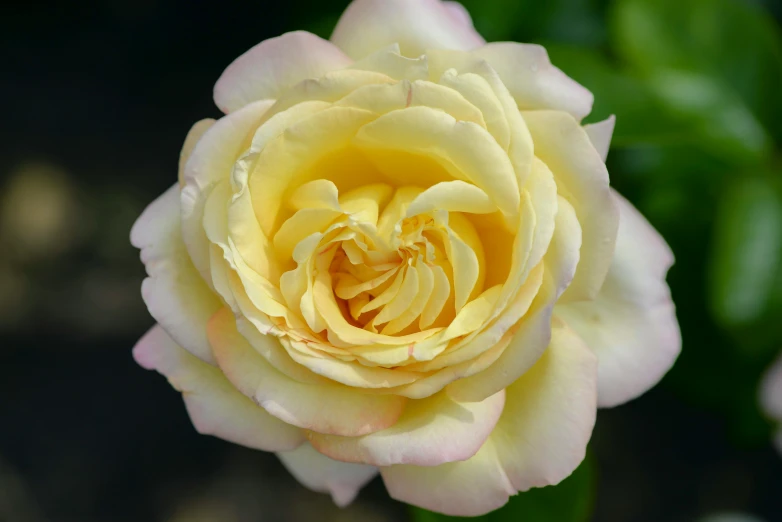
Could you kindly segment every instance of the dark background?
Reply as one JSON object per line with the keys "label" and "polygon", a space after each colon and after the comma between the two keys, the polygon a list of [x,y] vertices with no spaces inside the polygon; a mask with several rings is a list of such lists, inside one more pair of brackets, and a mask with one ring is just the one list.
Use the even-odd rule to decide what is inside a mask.
{"label": "dark background", "polygon": [[[213,82],[234,58],[264,38],[302,27],[326,37],[347,2],[334,0],[274,2],[124,0],[47,6],[32,3],[0,7],[1,64],[0,114],[0,522],[247,522],[280,520],[401,521],[409,517],[406,507],[389,499],[378,478],[344,511],[298,485],[273,456],[195,434],[179,397],[160,375],[142,370],[131,359],[131,347],[152,323],[138,293],[144,270],[128,240],[130,226],[147,203],[175,182],[179,148],[192,122],[220,114],[211,99]],[[780,3],[733,0],[531,1],[467,1],[478,28],[487,38],[548,43],[553,61],[596,93],[595,120],[616,112],[619,124],[609,163],[613,184],[639,206],[670,242],[678,259],[669,276],[684,336],[683,356],[662,384],[631,404],[600,412],[591,450],[595,522],[694,521],[721,511],[746,512],[769,522],[782,522],[782,458],[770,445],[772,425],[756,408],[756,389],[761,373],[782,348],[781,198],[782,54],[779,37]]]}

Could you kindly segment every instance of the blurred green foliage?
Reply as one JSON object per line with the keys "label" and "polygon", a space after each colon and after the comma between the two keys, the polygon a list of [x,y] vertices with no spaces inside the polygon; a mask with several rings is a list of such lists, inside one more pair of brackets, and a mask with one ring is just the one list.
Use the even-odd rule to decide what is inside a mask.
{"label": "blurred green foliage", "polygon": [[[608,163],[613,185],[635,203],[670,243],[678,259],[669,276],[683,335],[683,351],[677,364],[661,384],[680,399],[717,413],[725,419],[735,444],[752,448],[769,443],[770,425],[756,406],[759,375],[782,348],[782,193],[782,39],[778,25],[760,2],[747,0],[499,0],[464,0],[477,28],[489,41],[506,40],[545,44],[553,63],[595,93],[594,111],[585,122],[599,121],[614,113],[618,119]],[[503,509],[480,520],[588,521],[593,478],[589,462],[561,485],[518,495]],[[414,519],[419,522],[450,519],[415,509]]]}

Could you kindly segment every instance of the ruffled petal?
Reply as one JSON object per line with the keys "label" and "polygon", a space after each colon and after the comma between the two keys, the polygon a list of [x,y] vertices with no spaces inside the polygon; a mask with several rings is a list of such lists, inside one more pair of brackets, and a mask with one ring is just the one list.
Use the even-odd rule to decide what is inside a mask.
{"label": "ruffled petal", "polygon": [[393,427],[361,437],[345,437],[316,434],[311,434],[309,440],[318,451],[341,461],[386,466],[397,464],[413,464],[419,466],[434,466],[448,462],[466,460],[477,452],[489,436],[503,411],[504,390],[481,402],[457,403],[442,392],[426,399],[409,402],[404,413]]}
{"label": "ruffled petal", "polygon": [[527,373],[506,389],[506,403],[501,417],[488,440],[474,456],[464,462],[455,462],[432,467],[397,465],[380,469],[385,483],[392,497],[427,509],[455,516],[478,516],[503,506],[515,492],[558,483],[571,474],[584,458],[596,417],[596,360],[594,355],[572,331],[561,325],[554,329],[551,343],[543,356]]}
{"label": "ruffled petal", "polygon": [[[298,382],[273,368],[249,343],[237,330],[233,316],[226,308],[212,318],[208,326],[209,336],[218,364],[232,384],[274,416],[290,424],[321,433],[351,436],[360,436],[387,428],[393,425],[402,413],[406,399],[393,395],[377,395],[363,394],[354,389],[338,384],[319,384]],[[270,343],[280,343],[276,337],[268,335],[263,338]]]}
{"label": "ruffled petal", "polygon": [[377,468],[365,465],[345,463],[333,460],[319,453],[308,444],[303,444],[294,451],[282,452],[277,454],[283,464],[288,470],[302,485],[316,492],[329,493],[336,504],[341,507],[347,506],[355,499],[359,490],[371,480],[377,473]]}
{"label": "ruffled petal", "polygon": [[636,209],[620,195],[614,193],[620,212],[620,223],[615,255],[605,282],[595,301],[564,304],[556,307],[555,313],[564,319],[587,343],[599,358],[599,405],[605,407],[614,406],[635,398],[654,386],[671,367],[680,352],[681,336],[665,275],[674,261],[672,253],[663,239]]}
{"label": "ruffled petal", "polygon": [[318,78],[331,71],[344,68],[353,62],[342,51],[331,43],[305,31],[295,31],[261,42],[242,55],[229,65],[218,80],[214,88],[214,101],[223,112],[228,113],[239,109],[250,103],[262,100],[275,100],[290,87],[303,80]]}
{"label": "ruffled petal", "polygon": [[552,110],[568,112],[579,121],[591,112],[594,97],[590,91],[569,77],[551,63],[544,47],[534,44],[525,44],[510,42],[495,42],[476,49],[473,53],[487,61],[498,73],[517,103],[520,110]]}
{"label": "ruffled petal", "polygon": [[180,186],[176,184],[147,207],[131,229],[131,243],[141,250],[141,257],[149,277],[142,283],[142,296],[151,314],[174,339],[178,344],[202,360],[214,364],[206,333],[206,325],[209,319],[221,306],[220,301],[211,291],[191,262],[182,238],[180,214]]}
{"label": "ruffled petal", "polygon": [[269,414],[235,389],[225,378],[218,369],[201,361],[178,346],[157,324],[138,342],[133,351],[134,359],[144,368],[157,371],[166,377],[172,386],[182,393],[189,415],[198,433],[212,435],[245,446],[266,451],[282,451],[291,450],[301,445],[305,440],[302,430],[283,422]]}
{"label": "ruffled petal", "polygon": [[354,0],[342,15],[331,37],[332,41],[354,59],[362,58],[391,44],[398,43],[404,56],[415,58],[421,55],[428,49],[448,49],[469,50],[486,43],[471,25],[464,23],[464,17],[453,16],[454,9],[437,0]]}

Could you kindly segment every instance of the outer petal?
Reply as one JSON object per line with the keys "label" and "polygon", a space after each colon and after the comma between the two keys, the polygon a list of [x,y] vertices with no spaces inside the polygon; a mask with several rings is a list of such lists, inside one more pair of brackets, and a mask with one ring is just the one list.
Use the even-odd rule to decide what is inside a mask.
{"label": "outer petal", "polygon": [[317,78],[328,72],[346,67],[352,62],[344,53],[331,43],[305,31],[295,31],[261,42],[242,55],[229,65],[218,80],[214,88],[214,98],[216,105],[226,114],[253,102],[263,100],[275,100],[289,87],[305,79]]}
{"label": "outer petal", "polygon": [[760,397],[761,405],[768,416],[782,422],[782,356],[780,356],[765,375],[761,384],[760,393]]}
{"label": "outer petal", "polygon": [[619,212],[609,186],[609,177],[604,163],[583,128],[569,115],[562,111],[525,111],[523,115],[529,127],[535,146],[535,155],[545,162],[554,175],[560,195],[566,198],[575,209],[582,232],[582,244],[579,263],[572,283],[561,299],[566,300],[589,300],[596,296],[602,285],[612,261],[619,222]]}
{"label": "outer petal", "polygon": [[149,276],[142,284],[142,295],[151,314],[175,340],[179,345],[206,362],[213,363],[214,359],[206,335],[206,325],[209,319],[221,306],[219,299],[213,294],[191,262],[182,237],[180,218],[180,191],[177,183],[147,207],[131,229],[131,243],[141,250],[141,257]]}
{"label": "outer petal", "polygon": [[[351,436],[358,436],[387,428],[393,425],[402,413],[406,399],[393,395],[380,395],[362,394],[358,390],[337,384],[319,384],[298,382],[274,369],[248,342],[236,329],[234,318],[227,309],[223,309],[209,323],[209,336],[218,362],[227,377],[241,392],[250,397],[274,416],[299,427],[322,433]],[[264,336],[268,343],[280,343],[276,337]]]}
{"label": "outer petal", "polygon": [[133,351],[134,359],[144,368],[157,371],[167,377],[171,385],[182,393],[191,420],[199,433],[213,435],[238,444],[266,451],[283,451],[296,448],[305,440],[302,431],[273,417],[235,389],[225,378],[218,369],[199,360],[180,348],[158,324],[140,339]]}
{"label": "outer petal", "polygon": [[608,119],[596,123],[584,125],[584,129],[593,145],[605,163],[609,150],[616,119],[612,114]]}
{"label": "outer petal", "polygon": [[387,466],[395,464],[414,464],[420,466],[435,466],[443,463],[469,459],[476,453],[487,439],[503,411],[505,392],[501,392],[481,402],[459,403],[452,400],[443,392],[428,398],[409,402],[403,415],[393,427],[361,437],[347,437],[313,434],[309,437],[311,443],[318,451],[341,461]]}
{"label": "outer petal", "polygon": [[484,41],[471,25],[464,23],[464,18],[453,15],[453,7],[448,7],[438,0],[354,0],[348,7],[339,21],[330,39],[354,59],[362,58],[393,43],[398,43],[404,56],[418,57],[428,49],[447,49],[468,50],[483,45]]}
{"label": "outer petal", "polygon": [[377,468],[365,465],[345,463],[333,460],[317,452],[308,444],[304,444],[294,451],[278,453],[279,458],[291,474],[302,484],[313,491],[330,493],[335,503],[341,507],[345,507],[353,501],[361,488],[369,482],[377,473]]}
{"label": "outer petal", "polygon": [[548,109],[569,112],[579,121],[591,112],[594,97],[590,91],[566,75],[559,69],[551,64],[545,48],[539,45],[508,42],[493,42],[472,52],[487,61],[498,73],[516,101],[520,110],[535,110]]}
{"label": "outer petal", "polygon": [[216,121],[210,117],[199,121],[192,126],[186,137],[182,148],[180,154],[178,174],[178,179],[181,186],[185,185],[184,174],[185,165],[197,143],[203,135]]}
{"label": "outer petal", "polygon": [[433,467],[402,465],[380,469],[391,497],[432,510],[458,516],[478,516],[500,507],[516,492],[557,483],[567,477],[583,459],[595,420],[596,406],[596,361],[594,356],[578,337],[566,327],[555,328],[551,344],[542,358],[521,378],[506,389],[506,404],[499,422],[488,440],[475,456],[463,462],[456,462]]}
{"label": "outer petal", "polygon": [[665,278],[668,269],[673,263],[673,254],[663,239],[633,206],[618,194],[614,193],[620,212],[620,223],[615,255],[604,285],[595,301],[564,304],[556,307],[555,312],[583,337],[599,358],[599,405],[605,407],[615,406],[639,396],[658,382],[673,364],[680,351],[681,339],[674,306]]}

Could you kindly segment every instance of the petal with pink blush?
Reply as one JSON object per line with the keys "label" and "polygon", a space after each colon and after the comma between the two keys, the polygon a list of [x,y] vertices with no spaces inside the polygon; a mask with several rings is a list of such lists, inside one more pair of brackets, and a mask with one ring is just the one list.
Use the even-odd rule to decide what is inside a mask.
{"label": "petal with pink blush", "polygon": [[142,296],[151,314],[177,343],[202,360],[211,363],[215,362],[206,335],[206,322],[221,306],[219,299],[213,294],[191,262],[182,238],[180,216],[180,187],[176,184],[148,206],[131,229],[131,243],[141,250],[141,257],[148,275],[142,284]]}
{"label": "petal with pink blush", "polygon": [[487,61],[497,72],[515,100],[520,110],[554,110],[568,112],[579,121],[591,112],[594,98],[590,91],[569,77],[551,63],[544,47],[534,44],[524,44],[512,42],[493,42],[474,50],[474,54]]}
{"label": "petal with pink blush", "polygon": [[[407,399],[393,395],[361,393],[354,389],[340,384],[318,384],[298,382],[274,369],[249,343],[237,330],[234,318],[228,309],[223,309],[215,315],[209,323],[208,332],[217,362],[231,383],[274,416],[292,425],[321,433],[350,436],[360,436],[393,426],[402,413]],[[264,339],[270,343],[279,343],[279,339],[270,334],[256,340]]]}
{"label": "petal with pink blush", "polygon": [[515,492],[557,483],[571,474],[584,458],[596,415],[596,358],[574,333],[560,324],[554,329],[551,343],[543,356],[527,373],[506,389],[506,401],[502,416],[487,441],[475,455],[468,460],[431,467],[400,465],[382,468],[381,473],[387,488],[392,497],[427,509],[455,516],[478,516],[503,506]]}
{"label": "petal with pink blush", "polygon": [[491,433],[503,410],[505,392],[501,391],[481,402],[461,403],[455,402],[442,392],[425,399],[409,401],[403,414],[394,426],[362,437],[346,437],[317,434],[308,435],[310,442],[318,451],[332,458],[342,461],[385,466],[397,464],[412,464],[420,466],[434,466],[449,462],[465,460],[475,455]]}
{"label": "petal with pink blush", "polygon": [[555,307],[555,315],[559,316],[582,337],[599,359],[599,404],[603,407],[615,406],[637,397],[655,385],[672,366],[681,349],[681,337],[673,303],[665,277],[674,260],[672,252],[661,236],[629,202],[614,192],[620,212],[620,221],[615,254],[603,287],[594,301],[562,304]]}
{"label": "petal with pink blush", "polygon": [[329,493],[335,503],[340,507],[345,507],[353,501],[361,488],[367,484],[377,473],[377,468],[371,466],[341,462],[333,460],[319,453],[308,444],[303,444],[297,449],[287,452],[281,452],[277,454],[284,466],[302,485],[316,492]]}
{"label": "petal with pink blush", "polygon": [[261,42],[242,55],[229,65],[218,80],[214,88],[214,99],[216,104],[223,112],[228,113],[239,109],[250,103],[262,100],[276,100],[290,87],[306,79],[318,78],[329,72],[344,68],[353,62],[342,51],[333,44],[313,34],[303,31],[295,31]]}
{"label": "petal with pink blush", "polygon": [[768,416],[782,422],[782,355],[774,363],[766,373],[761,383],[760,394],[760,400],[762,408]]}
{"label": "petal with pink blush", "polygon": [[465,23],[464,13],[456,14],[456,8],[438,0],[354,0],[342,15],[331,37],[332,41],[354,59],[363,58],[391,44],[398,43],[403,55],[414,59],[429,49],[471,50],[486,43],[470,24]]}
{"label": "petal with pink blush", "polygon": [[133,351],[134,358],[144,369],[155,370],[165,376],[173,387],[182,393],[189,415],[198,433],[212,435],[245,446],[266,451],[282,451],[291,450],[301,445],[305,439],[301,430],[285,423],[269,414],[235,389],[215,367],[203,362],[178,346],[158,324],[138,341]]}

